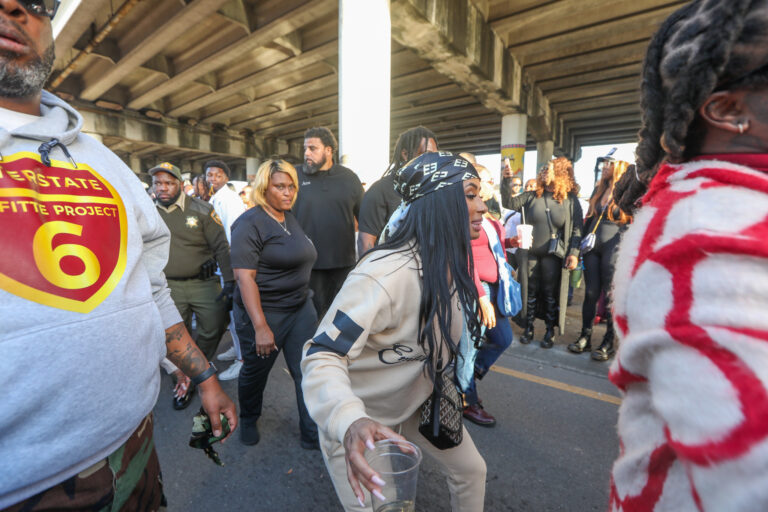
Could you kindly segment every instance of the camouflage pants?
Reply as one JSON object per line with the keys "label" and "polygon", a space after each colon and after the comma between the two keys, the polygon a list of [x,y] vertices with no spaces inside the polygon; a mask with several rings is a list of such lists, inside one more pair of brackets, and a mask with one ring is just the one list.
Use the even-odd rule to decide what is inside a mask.
{"label": "camouflage pants", "polygon": [[153,421],[151,413],[144,419],[136,430],[122,446],[106,458],[67,480],[5,510],[4,512],[37,512],[59,510],[71,510],[101,512],[151,512],[160,510],[166,505],[162,489],[162,478],[153,439]]}

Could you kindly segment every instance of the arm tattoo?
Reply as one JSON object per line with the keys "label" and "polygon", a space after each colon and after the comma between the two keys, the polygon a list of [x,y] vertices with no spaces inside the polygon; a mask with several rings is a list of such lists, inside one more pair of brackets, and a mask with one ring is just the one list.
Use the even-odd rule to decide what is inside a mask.
{"label": "arm tattoo", "polygon": [[208,363],[203,353],[194,343],[187,333],[187,341],[184,342],[186,331],[182,323],[172,327],[166,331],[166,342],[168,349],[167,356],[183,373],[189,377],[197,376],[208,368]]}
{"label": "arm tattoo", "polygon": [[182,324],[171,327],[166,333],[166,338],[165,340],[166,344],[176,341],[180,340],[182,338],[184,331]]}
{"label": "arm tattoo", "polygon": [[173,363],[177,365],[182,372],[189,377],[193,377],[205,371],[208,367],[205,357],[197,346],[192,343],[188,343],[181,349],[176,349],[169,352],[167,356]]}

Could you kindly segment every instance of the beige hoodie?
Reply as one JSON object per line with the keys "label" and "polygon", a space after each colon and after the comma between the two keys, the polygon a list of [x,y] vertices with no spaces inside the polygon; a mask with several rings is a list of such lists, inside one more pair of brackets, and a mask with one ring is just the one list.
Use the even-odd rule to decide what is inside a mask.
{"label": "beige hoodie", "polygon": [[[321,323],[313,339],[305,344],[302,364],[304,400],[311,416],[328,437],[341,443],[348,428],[357,419],[368,417],[393,428],[410,417],[432,392],[433,385],[424,371],[425,353],[418,344],[418,328],[422,283],[419,257],[412,251],[401,252],[387,250],[376,251],[363,259],[349,275]],[[453,299],[452,338],[458,342],[463,328],[463,313],[454,293]]]}

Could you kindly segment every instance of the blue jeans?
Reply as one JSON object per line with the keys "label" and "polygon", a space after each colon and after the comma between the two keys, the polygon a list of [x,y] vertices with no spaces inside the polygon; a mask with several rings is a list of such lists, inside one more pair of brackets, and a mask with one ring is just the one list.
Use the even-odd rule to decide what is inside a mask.
{"label": "blue jeans", "polygon": [[475,375],[472,379],[465,393],[465,400],[468,406],[477,404],[479,400],[476,387],[475,377],[482,378],[487,374],[491,367],[498,359],[505,350],[509,347],[513,340],[514,334],[508,318],[501,315],[496,304],[496,300],[498,292],[498,285],[483,283],[494,307],[496,318],[496,326],[492,329],[486,331],[486,343],[479,349],[475,363]]}

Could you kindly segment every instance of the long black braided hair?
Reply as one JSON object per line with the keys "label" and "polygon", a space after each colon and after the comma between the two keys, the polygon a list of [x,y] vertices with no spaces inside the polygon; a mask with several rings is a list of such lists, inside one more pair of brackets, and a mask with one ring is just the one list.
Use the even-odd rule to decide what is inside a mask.
{"label": "long black braided hair", "polygon": [[463,311],[467,312],[465,318],[471,339],[480,339],[480,323],[477,316],[476,305],[479,299],[472,277],[474,270],[469,229],[469,217],[463,184],[458,183],[440,189],[417,199],[410,205],[410,211],[392,237],[375,247],[371,252],[395,249],[399,252],[417,252],[420,256],[423,279],[419,315],[418,342],[427,356],[424,365],[425,372],[434,382],[437,369],[438,357],[446,346],[449,350],[449,359],[441,361],[443,367],[454,361],[458,351],[458,339],[453,339],[450,332],[454,316],[463,314],[452,307],[452,297],[455,293]]}
{"label": "long black braided hair", "polygon": [[[418,126],[405,131],[400,134],[396,142],[391,161],[383,176],[390,175],[402,167],[413,158],[417,156],[417,152],[420,147],[422,140],[427,140],[432,139],[437,140],[435,134],[430,130],[422,126]],[[405,157],[402,156],[405,151]]]}
{"label": "long black braided hair", "polygon": [[766,43],[768,16],[768,0],[695,0],[677,11],[664,21],[650,43],[643,67],[641,93],[642,122],[636,154],[638,172],[625,174],[615,187],[614,197],[618,205],[628,214],[632,214],[659,166],[664,161],[681,162],[700,154],[704,125],[697,111],[714,91],[762,86],[768,81]]}

